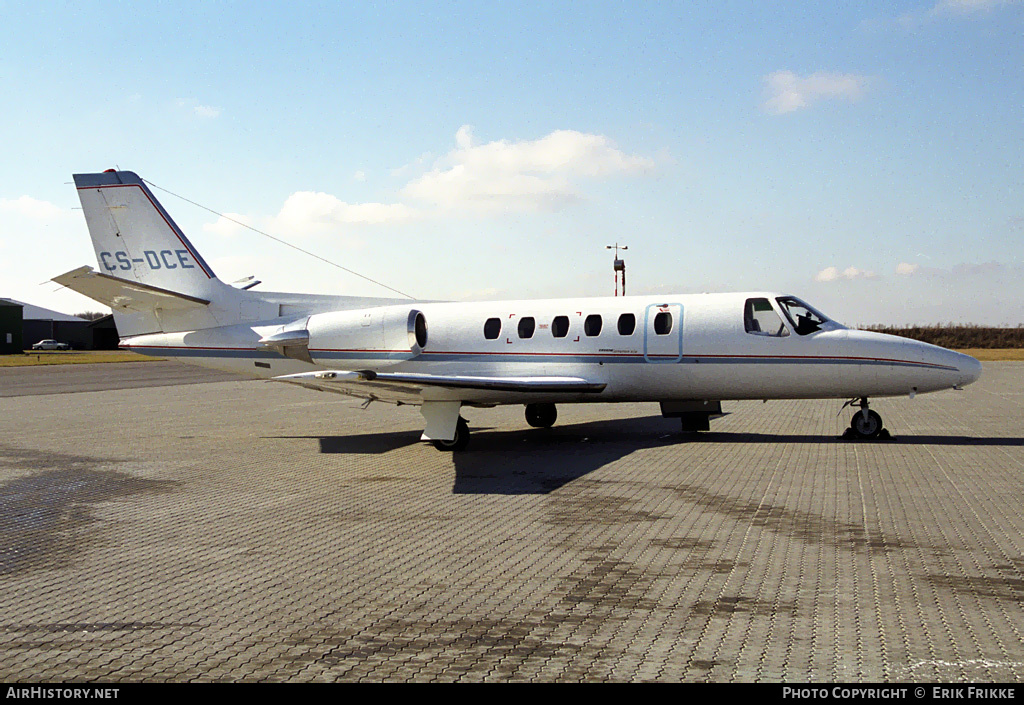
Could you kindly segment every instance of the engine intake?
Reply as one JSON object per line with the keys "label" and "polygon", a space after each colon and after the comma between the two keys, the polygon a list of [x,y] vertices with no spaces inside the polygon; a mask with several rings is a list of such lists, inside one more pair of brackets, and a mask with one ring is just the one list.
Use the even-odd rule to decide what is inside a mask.
{"label": "engine intake", "polygon": [[339,358],[338,353],[346,353],[359,359],[371,359],[377,364],[397,363],[420,354],[428,343],[428,327],[425,315],[421,310],[404,307],[383,307],[379,308],[330,312],[311,316],[307,325],[308,334],[307,348],[318,363],[326,364],[326,360],[336,363]]}
{"label": "engine intake", "polygon": [[428,338],[427,326],[425,316],[421,311],[415,310],[409,311],[407,331],[410,350],[415,354],[419,354],[426,346]]}

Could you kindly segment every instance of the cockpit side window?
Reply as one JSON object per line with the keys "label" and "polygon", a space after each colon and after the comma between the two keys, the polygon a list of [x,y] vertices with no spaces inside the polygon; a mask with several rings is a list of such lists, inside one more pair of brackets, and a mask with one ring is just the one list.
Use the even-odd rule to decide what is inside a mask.
{"label": "cockpit side window", "polygon": [[822,314],[813,309],[795,297],[778,297],[777,301],[789,320],[797,334],[802,336],[818,331],[829,319]]}
{"label": "cockpit side window", "polygon": [[746,300],[744,311],[744,321],[745,331],[750,334],[774,337],[784,337],[789,335],[789,331],[780,317],[775,311],[767,298],[752,298]]}

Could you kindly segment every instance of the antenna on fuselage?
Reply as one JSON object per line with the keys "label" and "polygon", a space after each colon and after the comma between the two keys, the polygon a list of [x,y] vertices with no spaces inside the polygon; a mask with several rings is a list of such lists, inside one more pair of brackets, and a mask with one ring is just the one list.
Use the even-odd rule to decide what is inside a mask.
{"label": "antenna on fuselage", "polygon": [[613,267],[615,279],[615,296],[619,296],[619,272],[622,272],[621,286],[622,296],[626,296],[626,273],[624,260],[619,258],[619,249],[627,250],[629,246],[623,245],[619,245],[616,241],[615,245],[606,246],[606,249],[615,249],[615,257],[613,263]]}

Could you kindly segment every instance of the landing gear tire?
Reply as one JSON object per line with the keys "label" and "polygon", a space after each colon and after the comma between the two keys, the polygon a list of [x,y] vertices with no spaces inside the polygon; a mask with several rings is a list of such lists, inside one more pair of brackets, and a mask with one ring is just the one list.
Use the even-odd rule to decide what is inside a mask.
{"label": "landing gear tire", "polygon": [[551,403],[532,403],[526,405],[525,412],[526,421],[531,427],[540,428],[548,428],[554,425],[557,418],[557,410],[555,404]]}
{"label": "landing gear tire", "polygon": [[865,439],[874,439],[879,437],[883,430],[883,423],[881,417],[876,411],[868,410],[866,419],[863,411],[856,412],[851,420],[850,428],[856,438]]}
{"label": "landing gear tire", "polygon": [[470,439],[470,431],[466,420],[460,417],[458,420],[455,433],[455,437],[449,441],[437,439],[432,441],[435,447],[439,450],[449,452],[460,451],[466,448]]}

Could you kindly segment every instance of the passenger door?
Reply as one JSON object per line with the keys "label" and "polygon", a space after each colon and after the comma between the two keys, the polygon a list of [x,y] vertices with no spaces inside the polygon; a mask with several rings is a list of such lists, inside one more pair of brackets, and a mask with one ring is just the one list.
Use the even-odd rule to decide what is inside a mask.
{"label": "passenger door", "polygon": [[682,357],[683,317],[683,308],[681,304],[671,303],[669,304],[653,304],[648,306],[645,311],[644,322],[644,358],[646,362],[663,363],[678,362]]}

